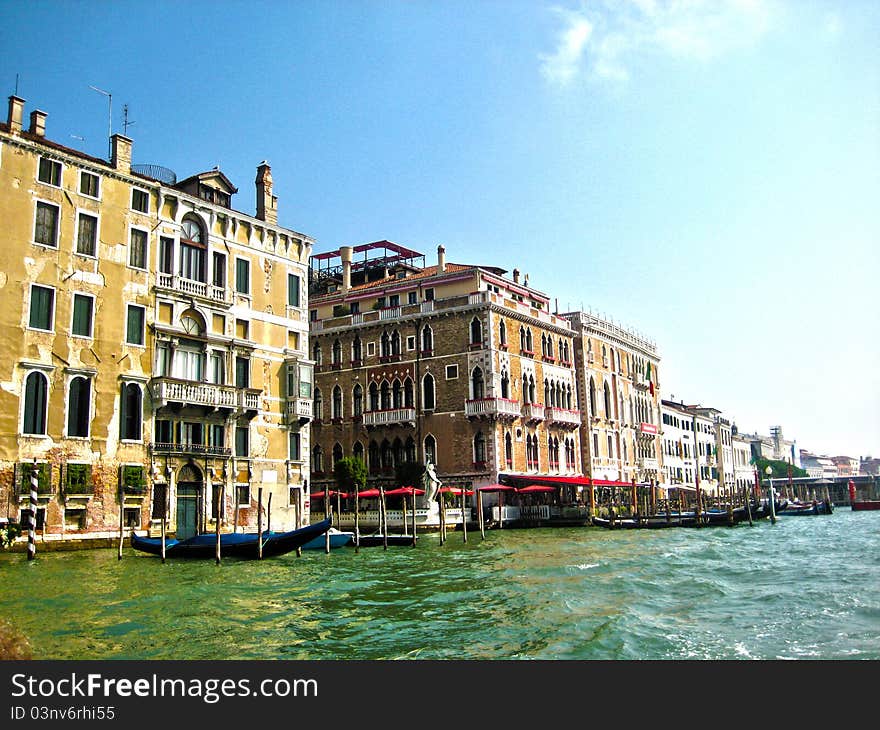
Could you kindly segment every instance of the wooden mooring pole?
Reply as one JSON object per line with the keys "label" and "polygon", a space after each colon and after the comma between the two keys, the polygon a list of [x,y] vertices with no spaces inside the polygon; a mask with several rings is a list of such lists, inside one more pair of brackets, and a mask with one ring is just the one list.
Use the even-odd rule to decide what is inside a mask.
{"label": "wooden mooring pole", "polygon": [[462,526],[463,542],[467,543],[467,517],[465,509],[466,501],[466,489],[463,485],[461,488],[461,512]]}
{"label": "wooden mooring pole", "polygon": [[[412,524],[413,528],[412,541],[412,547],[416,546],[417,535],[416,514],[416,498],[415,491],[413,491],[412,496]],[[404,496],[404,502],[406,501]]]}
{"label": "wooden mooring pole", "polygon": [[[119,493],[119,533],[118,556],[118,560],[122,559],[124,535],[124,487],[120,484]],[[35,510],[33,515],[36,515]]]}
{"label": "wooden mooring pole", "polygon": [[359,487],[356,482],[354,486],[355,506],[355,552],[359,553],[360,542],[359,525]]}
{"label": "wooden mooring pole", "polygon": [[383,543],[383,549],[387,552],[388,544],[388,534],[387,511],[384,486],[379,486],[380,494],[380,529],[382,529]]}
{"label": "wooden mooring pole", "polygon": [[262,523],[262,498],[263,488],[259,486],[258,491],[258,558],[262,560],[263,546],[263,542],[262,538],[263,534]]}
{"label": "wooden mooring pole", "polygon": [[478,488],[476,489],[477,503],[478,518],[481,534],[481,538],[485,541],[485,523],[483,510],[483,506],[482,491]]}
{"label": "wooden mooring pole", "polygon": [[220,566],[221,560],[221,533],[220,529],[221,519],[220,514],[221,494],[221,490],[215,485],[215,540],[215,564]]}

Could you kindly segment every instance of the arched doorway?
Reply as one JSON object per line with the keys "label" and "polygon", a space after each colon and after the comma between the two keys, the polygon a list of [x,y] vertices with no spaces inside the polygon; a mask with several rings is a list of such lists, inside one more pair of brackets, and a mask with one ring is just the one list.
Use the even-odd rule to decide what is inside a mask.
{"label": "arched doorway", "polygon": [[184,540],[199,533],[201,525],[203,485],[203,478],[200,470],[194,464],[186,464],[178,471],[177,485],[176,534],[177,540]]}

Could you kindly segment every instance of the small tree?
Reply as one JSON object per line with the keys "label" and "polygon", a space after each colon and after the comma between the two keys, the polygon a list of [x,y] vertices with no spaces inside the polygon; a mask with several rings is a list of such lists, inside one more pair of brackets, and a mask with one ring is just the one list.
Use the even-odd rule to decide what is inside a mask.
{"label": "small tree", "polygon": [[791,477],[807,477],[808,473],[803,469],[782,460],[772,460],[761,457],[754,461],[755,465],[762,481],[767,478],[766,468],[769,464],[773,472],[768,477],[775,479],[784,479],[788,477],[788,471],[790,465],[791,469]]}
{"label": "small tree", "polygon": [[334,468],[334,474],[337,485],[340,491],[352,491],[356,483],[361,489],[365,486],[367,475],[367,468],[364,462],[359,458],[353,456],[343,458],[337,462]]}

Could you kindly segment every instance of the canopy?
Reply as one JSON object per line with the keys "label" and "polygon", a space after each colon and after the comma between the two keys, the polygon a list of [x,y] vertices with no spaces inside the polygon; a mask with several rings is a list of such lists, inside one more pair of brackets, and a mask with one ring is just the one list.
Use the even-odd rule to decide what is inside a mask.
{"label": "canopy", "polygon": [[384,491],[386,496],[400,496],[404,495],[409,496],[414,495],[423,495],[426,490],[415,488],[410,486],[406,486]]}
{"label": "canopy", "polygon": [[517,488],[510,486],[496,483],[484,486],[478,487],[478,490],[482,492],[492,493],[493,492],[515,492]]}
{"label": "canopy", "polygon": [[[438,491],[438,493],[450,493],[458,495],[462,494],[462,488],[454,487],[441,487]],[[470,496],[474,494],[473,490],[469,490],[465,489],[463,493],[467,496]]]}
{"label": "canopy", "polygon": [[[501,474],[500,477],[509,480],[522,480],[531,483],[540,483],[545,484],[586,486],[590,484],[590,478],[583,476],[541,475],[534,474]],[[593,483],[598,483],[598,480],[593,480]]]}
{"label": "canopy", "polygon": [[538,493],[551,493],[556,492],[556,488],[548,485],[533,484],[517,489],[516,491],[521,494]]}

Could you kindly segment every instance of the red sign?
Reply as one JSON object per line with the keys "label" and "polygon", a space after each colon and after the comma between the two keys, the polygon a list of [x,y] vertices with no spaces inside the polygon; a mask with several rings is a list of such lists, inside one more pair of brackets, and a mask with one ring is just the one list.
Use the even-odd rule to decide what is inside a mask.
{"label": "red sign", "polygon": [[648,423],[641,423],[640,428],[641,432],[645,433],[658,434],[658,429],[656,425]]}

